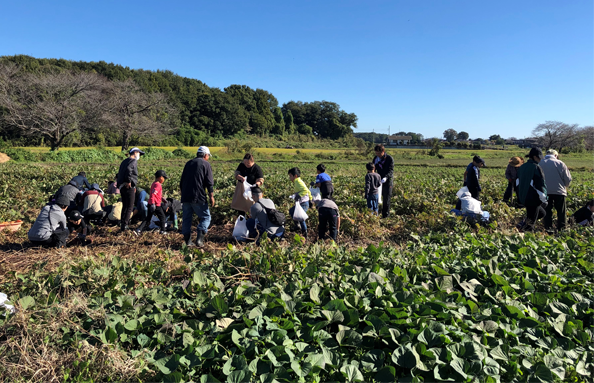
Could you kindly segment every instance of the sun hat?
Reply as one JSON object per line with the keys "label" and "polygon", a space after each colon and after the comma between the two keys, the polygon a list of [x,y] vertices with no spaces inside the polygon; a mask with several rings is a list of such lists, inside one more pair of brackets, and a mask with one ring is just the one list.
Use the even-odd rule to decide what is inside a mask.
{"label": "sun hat", "polygon": [[130,149],[129,154],[132,154],[137,151],[138,152],[142,155],[146,154],[145,153],[145,152],[141,150],[137,147],[133,147],[135,148]]}
{"label": "sun hat", "polygon": [[558,152],[557,151],[553,149],[548,149],[550,150],[547,150],[546,154],[549,155],[551,155],[558,156]]}
{"label": "sun hat", "polygon": [[523,163],[524,162],[522,158],[517,156],[513,156],[515,157],[510,158],[509,163],[511,165],[514,167],[520,167]]}
{"label": "sun hat", "polygon": [[200,146],[197,151],[197,153],[201,153],[211,155],[209,148],[206,146]]}

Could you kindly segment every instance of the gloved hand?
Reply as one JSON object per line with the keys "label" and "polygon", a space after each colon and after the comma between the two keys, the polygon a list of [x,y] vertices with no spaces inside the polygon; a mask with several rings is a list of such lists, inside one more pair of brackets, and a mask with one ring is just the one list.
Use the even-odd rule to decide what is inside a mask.
{"label": "gloved hand", "polygon": [[156,209],[156,205],[152,204],[148,206],[148,211],[152,213],[154,213]]}
{"label": "gloved hand", "polygon": [[381,183],[383,184],[387,181],[387,177],[383,177],[385,178],[382,178]]}
{"label": "gloved hand", "polygon": [[78,236],[78,238],[83,239],[83,240],[86,239],[86,235],[82,233],[79,233]]}
{"label": "gloved hand", "polygon": [[295,200],[297,196],[297,194],[292,194],[294,195],[289,196],[290,199]]}

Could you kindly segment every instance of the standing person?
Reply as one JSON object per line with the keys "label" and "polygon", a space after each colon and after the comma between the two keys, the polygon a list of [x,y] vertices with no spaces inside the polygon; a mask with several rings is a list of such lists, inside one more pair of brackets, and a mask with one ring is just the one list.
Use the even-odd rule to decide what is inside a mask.
{"label": "standing person", "polygon": [[162,185],[168,177],[167,176],[165,170],[158,170],[155,174],[155,180],[152,185],[150,191],[150,196],[148,200],[148,213],[146,217],[139,227],[135,231],[136,234],[141,234],[145,227],[150,225],[153,215],[157,216],[160,222],[160,234],[167,234],[166,227],[167,220],[162,205]]}
{"label": "standing person", "polygon": [[263,191],[258,187],[252,187],[252,196],[254,200],[254,203],[250,209],[251,218],[246,220],[246,225],[248,229],[248,238],[258,238],[257,243],[260,240],[265,231],[268,236],[272,240],[282,237],[284,230],[283,226],[278,223],[280,222],[273,222],[269,213],[276,210],[275,203],[271,200],[263,197]]}
{"label": "standing person", "polygon": [[390,213],[391,198],[393,190],[393,179],[394,161],[392,157],[385,152],[385,146],[379,144],[374,147],[375,155],[373,161],[372,161],[375,167],[375,171],[380,175],[382,185],[382,198],[383,200],[382,217],[387,218]]}
{"label": "standing person", "polygon": [[180,180],[181,198],[183,213],[182,232],[186,246],[193,246],[194,244],[191,239],[192,216],[196,214],[200,220],[197,226],[197,245],[201,248],[204,244],[204,238],[207,232],[211,219],[206,192],[207,190],[212,208],[215,206],[214,191],[213,187],[214,183],[211,165],[208,161],[210,157],[210,153],[209,148],[205,146],[198,147],[196,158],[187,162],[185,166]]}
{"label": "standing person", "polygon": [[515,191],[517,197],[518,191],[517,184],[516,184],[518,169],[524,162],[521,157],[516,156],[510,158],[509,162],[505,171],[505,176],[508,181],[508,185],[504,194],[503,201],[507,204]]}
{"label": "standing person", "polygon": [[367,206],[374,214],[379,215],[379,188],[381,185],[381,178],[379,174],[375,173],[375,165],[371,162],[366,165],[367,173],[365,177],[365,198],[367,202]]}
{"label": "standing person", "polygon": [[95,183],[91,185],[90,190],[86,191],[82,196],[83,203],[83,207],[82,214],[84,218],[86,225],[92,220],[99,220],[103,219],[106,214],[103,209],[105,208],[105,203],[103,193],[98,184]]}
{"label": "standing person", "polygon": [[72,181],[76,184],[80,191],[84,189],[82,188],[91,189],[91,186],[88,180],[85,172],[79,172],[77,176],[76,176],[71,179],[71,183]]}
{"label": "standing person", "polygon": [[548,198],[548,204],[546,210],[546,215],[544,219],[545,230],[549,233],[553,233],[552,224],[553,226],[553,207],[557,213],[557,230],[561,231],[566,227],[567,221],[566,204],[567,188],[570,184],[572,180],[571,175],[566,165],[558,159],[558,152],[555,150],[548,150],[544,160],[539,164],[544,174]]}
{"label": "standing person", "polygon": [[117,183],[119,185],[123,208],[122,206],[121,225],[121,232],[124,232],[128,230],[131,216],[134,205],[136,188],[138,180],[138,175],[137,162],[144,153],[139,148],[135,147],[129,151],[129,157],[122,161],[118,172]]}
{"label": "standing person", "polygon": [[[311,193],[303,181],[300,177],[300,168],[295,167],[288,170],[289,179],[293,182],[295,193],[292,197],[296,203],[301,204],[300,205],[306,213],[310,206],[309,202],[312,198]],[[303,235],[303,236],[307,238],[307,226],[305,221],[299,221],[299,226]],[[290,216],[294,217],[295,207],[290,207],[289,212]],[[296,223],[298,222],[294,221]]]}
{"label": "standing person", "polygon": [[465,173],[465,183],[473,199],[479,200],[480,191],[482,190],[479,182],[480,176],[480,168],[485,166],[485,162],[482,158],[478,156],[473,156],[473,163],[469,164]]}
{"label": "standing person", "polygon": [[28,238],[34,245],[46,247],[53,247],[60,248],[65,246],[69,235],[67,227],[67,219],[65,214],[70,202],[66,196],[62,195],[57,198],[54,203],[49,203],[43,207],[35,222],[28,233]]}
{"label": "standing person", "polygon": [[316,206],[319,214],[318,239],[323,240],[330,238],[335,241],[337,241],[337,237],[340,226],[340,217],[338,207],[335,202],[324,197],[322,200],[316,202]]}
{"label": "standing person", "polygon": [[254,202],[243,197],[244,189],[243,183],[246,181],[251,185],[260,187],[263,185],[264,179],[263,172],[260,166],[256,164],[253,155],[247,152],[235,172],[235,178],[237,182],[231,205],[231,208],[241,212],[248,213]]}
{"label": "standing person", "polygon": [[324,164],[320,164],[316,167],[317,175],[313,186],[320,188],[320,193],[322,198],[328,198],[332,199],[333,194],[334,190],[332,180],[330,176],[326,172],[326,168]]}
{"label": "standing person", "polygon": [[518,196],[520,203],[526,207],[527,215],[524,228],[525,231],[533,231],[537,220],[546,216],[546,212],[544,208],[547,204],[546,199],[547,191],[543,172],[539,164],[542,158],[542,151],[538,148],[532,148],[527,156],[529,159],[518,169]]}

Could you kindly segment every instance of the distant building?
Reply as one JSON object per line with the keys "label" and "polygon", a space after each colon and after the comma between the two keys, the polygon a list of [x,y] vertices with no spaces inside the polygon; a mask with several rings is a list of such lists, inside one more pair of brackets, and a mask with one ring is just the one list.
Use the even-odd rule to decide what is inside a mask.
{"label": "distant building", "polygon": [[391,145],[408,145],[412,138],[411,136],[405,136],[393,135],[388,137],[388,143]]}

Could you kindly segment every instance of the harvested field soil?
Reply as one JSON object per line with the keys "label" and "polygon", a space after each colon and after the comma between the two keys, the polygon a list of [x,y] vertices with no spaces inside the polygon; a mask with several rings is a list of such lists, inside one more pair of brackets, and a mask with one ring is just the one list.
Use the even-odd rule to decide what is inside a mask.
{"label": "harvested field soil", "polygon": [[9,161],[10,159],[10,157],[3,153],[0,153],[0,163],[5,163]]}

